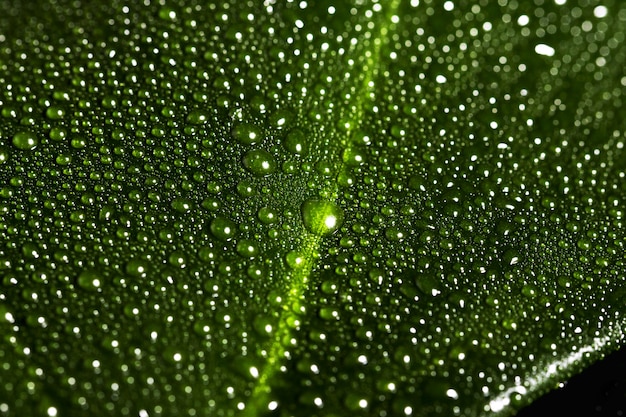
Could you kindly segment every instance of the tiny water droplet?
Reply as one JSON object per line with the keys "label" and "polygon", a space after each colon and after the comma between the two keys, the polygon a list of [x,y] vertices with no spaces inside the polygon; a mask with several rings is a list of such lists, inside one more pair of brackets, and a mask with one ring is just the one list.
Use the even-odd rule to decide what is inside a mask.
{"label": "tiny water droplet", "polygon": [[184,252],[182,251],[173,251],[168,258],[168,263],[173,266],[176,267],[181,268],[181,269],[186,267],[186,256]]}
{"label": "tiny water droplet", "polygon": [[350,166],[357,166],[362,164],[365,162],[365,158],[363,154],[357,150],[353,149],[347,149],[342,153],[342,158],[345,163]]}

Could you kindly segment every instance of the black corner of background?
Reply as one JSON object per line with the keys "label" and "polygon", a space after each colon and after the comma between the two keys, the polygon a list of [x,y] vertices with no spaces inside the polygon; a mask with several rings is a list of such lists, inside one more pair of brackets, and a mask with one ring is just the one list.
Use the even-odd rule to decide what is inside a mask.
{"label": "black corner of background", "polygon": [[556,416],[605,417],[626,417],[626,346],[609,355],[602,360],[594,364],[581,373],[571,378],[564,387],[553,391],[540,398],[519,412],[515,417],[552,417]]}

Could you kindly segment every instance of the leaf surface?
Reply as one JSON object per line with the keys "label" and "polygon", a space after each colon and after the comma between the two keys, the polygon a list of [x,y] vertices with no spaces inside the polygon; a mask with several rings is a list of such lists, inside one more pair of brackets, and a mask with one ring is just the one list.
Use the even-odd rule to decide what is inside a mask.
{"label": "leaf surface", "polygon": [[86,5],[59,0],[37,3],[3,2],[0,20],[0,212],[2,289],[0,293],[0,413],[7,415],[270,415],[345,416],[508,415],[624,342],[624,191],[625,173],[623,101],[626,9],[620,1],[515,1],[263,2],[119,2]]}

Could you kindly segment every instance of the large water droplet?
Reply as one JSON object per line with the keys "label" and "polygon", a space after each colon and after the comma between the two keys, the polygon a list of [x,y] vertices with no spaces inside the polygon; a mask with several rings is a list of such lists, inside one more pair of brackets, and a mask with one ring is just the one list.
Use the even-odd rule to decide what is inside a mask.
{"label": "large water droplet", "polygon": [[273,156],[269,152],[259,149],[247,152],[243,159],[244,166],[256,176],[266,176],[275,172],[277,164]]}
{"label": "large water droplet", "polygon": [[190,124],[195,125],[199,125],[203,124],[207,122],[209,117],[206,113],[200,110],[192,110],[187,116],[186,121]]}
{"label": "large water droplet", "polygon": [[9,158],[9,152],[7,148],[0,146],[0,165],[6,162]]}
{"label": "large water droplet", "polygon": [[309,231],[318,235],[328,235],[334,233],[340,227],[343,222],[344,216],[343,210],[334,202],[313,198],[305,201],[301,207],[301,212],[304,225]]}
{"label": "large water droplet", "polygon": [[245,239],[237,243],[236,249],[239,254],[243,257],[253,258],[258,255],[259,251],[258,243],[254,241]]}
{"label": "large water droplet", "polygon": [[247,123],[243,123],[238,125],[233,129],[232,134],[234,138],[243,144],[250,145],[258,143],[262,141],[263,137],[262,130],[258,127],[254,125]]}
{"label": "large water droplet", "polygon": [[12,141],[13,145],[17,148],[21,150],[31,150],[35,149],[38,144],[38,140],[35,134],[29,131],[23,131],[15,134]]}
{"label": "large water droplet", "polygon": [[78,278],[77,282],[80,287],[86,290],[93,291],[97,290],[101,285],[101,279],[99,275],[94,271],[86,270],[82,271]]}
{"label": "large water droplet", "polygon": [[211,222],[210,229],[213,235],[219,239],[226,241],[231,240],[235,236],[236,232],[236,224],[232,221],[226,218],[222,217],[217,217]]}
{"label": "large water droplet", "polygon": [[442,285],[436,277],[424,274],[419,274],[415,279],[415,283],[420,290],[425,294],[433,296],[433,297],[439,295],[442,291],[441,292]]}
{"label": "large water droplet", "polygon": [[307,155],[308,149],[305,133],[301,130],[296,128],[287,134],[284,143],[285,148],[290,152],[295,154],[302,155]]}

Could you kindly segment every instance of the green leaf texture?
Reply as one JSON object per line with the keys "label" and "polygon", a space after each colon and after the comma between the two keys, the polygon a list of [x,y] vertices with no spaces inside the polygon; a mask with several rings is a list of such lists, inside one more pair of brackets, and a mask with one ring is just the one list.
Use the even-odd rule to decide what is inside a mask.
{"label": "green leaf texture", "polygon": [[7,416],[490,416],[509,415],[624,343],[626,154],[624,132],[626,4],[619,0],[545,0],[238,1],[218,2],[161,0],[94,2],[55,0],[28,2],[0,1],[0,415]]}

